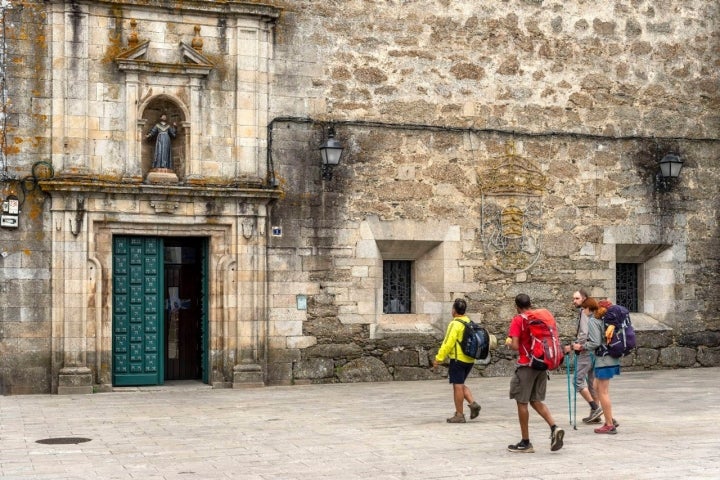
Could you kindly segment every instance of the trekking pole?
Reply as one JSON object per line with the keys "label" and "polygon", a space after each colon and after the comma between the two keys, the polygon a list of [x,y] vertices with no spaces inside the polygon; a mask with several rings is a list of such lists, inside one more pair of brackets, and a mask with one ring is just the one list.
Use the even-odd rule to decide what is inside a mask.
{"label": "trekking pole", "polygon": [[569,355],[565,355],[565,363],[567,380],[568,394],[568,404],[569,422],[571,426],[572,424],[572,414],[570,396],[570,387],[571,389],[570,380],[570,368]]}
{"label": "trekking pole", "polygon": [[574,376],[573,387],[575,392],[574,397],[574,404],[573,408],[574,412],[574,417],[573,426],[574,430],[577,430],[577,375],[578,353],[574,351]]}

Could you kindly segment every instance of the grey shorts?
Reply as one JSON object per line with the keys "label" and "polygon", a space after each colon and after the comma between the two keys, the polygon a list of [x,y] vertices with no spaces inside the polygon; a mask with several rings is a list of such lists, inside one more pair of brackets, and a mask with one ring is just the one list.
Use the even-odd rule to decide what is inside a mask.
{"label": "grey shorts", "polygon": [[577,372],[575,376],[575,382],[576,390],[580,391],[587,387],[590,391],[591,395],[595,398],[593,383],[594,378],[595,378],[593,366],[593,361],[590,355],[585,354],[577,355]]}
{"label": "grey shorts", "polygon": [[510,387],[509,398],[514,399],[519,403],[541,402],[545,400],[546,390],[548,375],[547,371],[536,370],[530,367],[517,367],[511,380]]}

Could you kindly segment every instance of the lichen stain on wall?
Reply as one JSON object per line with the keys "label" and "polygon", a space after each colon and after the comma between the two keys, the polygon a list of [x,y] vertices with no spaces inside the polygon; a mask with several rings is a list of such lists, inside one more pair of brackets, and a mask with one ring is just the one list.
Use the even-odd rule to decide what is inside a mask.
{"label": "lichen stain on wall", "polygon": [[124,14],[123,9],[118,6],[113,6],[109,13],[111,17],[115,19],[114,26],[114,31],[108,31],[108,45],[101,60],[102,64],[107,64],[113,62],[116,57],[124,50],[122,40]]}

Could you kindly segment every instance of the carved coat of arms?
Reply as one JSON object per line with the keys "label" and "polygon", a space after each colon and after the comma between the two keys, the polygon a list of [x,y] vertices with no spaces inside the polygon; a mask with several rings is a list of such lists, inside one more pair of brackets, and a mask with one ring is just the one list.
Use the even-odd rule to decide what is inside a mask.
{"label": "carved coat of arms", "polygon": [[494,268],[505,273],[518,273],[529,270],[539,259],[543,227],[542,218],[542,196],[547,180],[533,161],[515,155],[514,148],[510,147],[509,152],[500,159],[500,163],[488,170],[479,171],[479,183],[482,195],[481,236],[486,256]]}

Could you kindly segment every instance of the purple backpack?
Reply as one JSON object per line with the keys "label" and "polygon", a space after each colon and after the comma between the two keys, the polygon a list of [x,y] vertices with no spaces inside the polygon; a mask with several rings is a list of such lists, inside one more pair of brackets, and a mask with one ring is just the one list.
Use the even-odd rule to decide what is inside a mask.
{"label": "purple backpack", "polygon": [[609,325],[615,326],[612,336],[607,344],[604,344],[597,348],[595,353],[599,356],[604,356],[608,355],[615,358],[620,358],[631,353],[636,346],[636,339],[635,332],[631,323],[629,312],[626,308],[620,305],[611,305],[602,319],[606,330]]}

